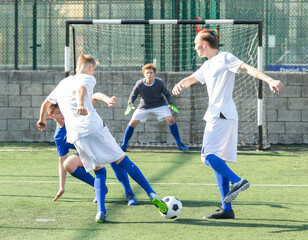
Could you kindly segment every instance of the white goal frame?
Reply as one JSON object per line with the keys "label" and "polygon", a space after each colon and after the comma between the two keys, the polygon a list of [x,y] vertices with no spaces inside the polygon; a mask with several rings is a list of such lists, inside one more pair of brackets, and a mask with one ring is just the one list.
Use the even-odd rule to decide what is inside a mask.
{"label": "white goal frame", "polygon": [[[257,68],[261,71],[263,71],[263,54],[262,37],[263,21],[259,19],[221,19],[193,20],[178,20],[174,19],[166,20],[157,19],[149,20],[131,20],[109,19],[94,19],[92,20],[66,20],[66,34],[65,57],[65,70],[66,76],[69,76],[70,69],[70,48],[69,44],[70,42],[69,35],[70,25],[75,24],[109,24],[116,25],[123,24],[146,25],[164,25],[168,24],[175,25],[181,24],[188,25],[192,25],[203,24],[201,25],[210,24],[249,24],[253,24],[258,26],[258,45]],[[263,150],[263,90],[263,82],[260,80],[258,80],[258,90],[257,113],[258,135],[258,150]]]}

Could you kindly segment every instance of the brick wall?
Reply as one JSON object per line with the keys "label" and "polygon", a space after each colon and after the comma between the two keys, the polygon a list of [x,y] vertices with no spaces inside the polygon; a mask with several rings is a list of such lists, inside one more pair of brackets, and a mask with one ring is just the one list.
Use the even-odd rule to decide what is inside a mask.
{"label": "brick wall", "polygon": [[[41,103],[56,85],[65,75],[60,72],[36,71],[14,71],[6,72],[2,71],[0,75],[0,141],[22,141],[27,142],[42,141],[53,142],[53,134],[56,125],[52,119],[47,120],[47,128],[45,132],[38,131],[36,127]],[[274,144],[281,143],[285,144],[300,143],[308,143],[308,74],[302,73],[287,73],[267,72],[271,77],[282,80],[285,87],[284,92],[280,95],[272,94],[266,85],[266,96],[267,122],[270,143]],[[128,97],[136,81],[143,76],[138,72],[97,72],[95,76],[97,80],[95,91],[100,91],[110,96],[114,95],[119,98],[119,102],[113,108],[109,108],[103,103],[95,103],[95,107],[106,123],[116,139],[121,143],[123,134],[131,116],[123,116],[127,103]],[[202,119],[207,103],[196,104],[196,92],[200,92],[200,84],[196,84],[190,88],[186,90],[178,97],[174,98],[175,105],[180,108],[181,114],[174,115],[179,127],[183,142],[190,143],[202,139],[204,123]],[[130,143],[155,144],[174,145],[175,142],[166,123],[157,123],[156,118],[151,118],[145,123],[140,123],[136,129]],[[162,78],[166,83],[169,90],[181,79],[190,73],[158,73],[158,77]],[[240,114],[242,106],[237,106]],[[201,129],[195,132],[194,128]]]}

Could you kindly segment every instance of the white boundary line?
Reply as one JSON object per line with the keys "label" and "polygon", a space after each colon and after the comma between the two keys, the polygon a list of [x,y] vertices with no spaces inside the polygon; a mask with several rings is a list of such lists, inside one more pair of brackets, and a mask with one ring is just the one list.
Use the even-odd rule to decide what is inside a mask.
{"label": "white boundary line", "polygon": [[[256,187],[308,187],[308,185],[301,185],[283,184],[251,184],[251,186]],[[181,185],[200,186],[217,186],[217,184],[198,183],[149,183],[152,185]],[[54,183],[58,184],[60,182],[58,181],[0,181],[0,183],[37,183],[54,184]],[[65,183],[72,184],[84,184],[84,183],[80,181],[81,182],[67,182]],[[107,183],[107,185],[120,185],[120,183]],[[138,184],[136,183],[130,183],[133,184]]]}

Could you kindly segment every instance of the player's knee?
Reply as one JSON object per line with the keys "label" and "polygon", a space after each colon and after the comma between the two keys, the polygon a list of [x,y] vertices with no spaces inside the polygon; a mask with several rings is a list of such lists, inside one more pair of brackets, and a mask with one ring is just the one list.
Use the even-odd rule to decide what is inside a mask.
{"label": "player's knee", "polygon": [[206,156],[201,156],[201,160],[205,165],[210,166],[211,166],[209,160],[209,159],[211,155],[204,155]]}
{"label": "player's knee", "polygon": [[201,160],[203,164],[204,163],[205,165],[206,157],[207,156],[201,156]]}
{"label": "player's knee", "polygon": [[72,171],[70,167],[70,165],[69,161],[70,163],[69,159],[66,159],[63,164],[64,169],[70,173],[72,173]]}
{"label": "player's knee", "polygon": [[129,123],[130,128],[131,127],[134,127],[135,128],[138,124],[140,121],[135,120],[131,120]]}
{"label": "player's knee", "polygon": [[165,117],[165,121],[166,121],[168,125],[173,125],[175,122],[174,118],[171,116],[167,116],[169,117]]}

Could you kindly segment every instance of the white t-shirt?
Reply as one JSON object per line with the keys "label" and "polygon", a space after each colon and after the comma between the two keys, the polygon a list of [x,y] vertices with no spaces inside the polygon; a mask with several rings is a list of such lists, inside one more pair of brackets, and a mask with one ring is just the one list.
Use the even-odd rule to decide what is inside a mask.
{"label": "white t-shirt", "polygon": [[[57,86],[50,94],[47,98],[48,101],[55,104],[58,103],[60,109],[64,117],[67,131],[67,142],[74,143],[75,141],[87,136],[94,132],[99,130],[103,126],[103,122],[101,118],[97,113],[92,104],[92,100],[93,90],[96,83],[96,79],[92,76],[85,74],[76,74],[76,75],[67,77],[60,82]],[[84,105],[88,112],[88,115],[84,116],[77,114],[77,110],[78,106],[77,101],[78,89],[82,86],[86,87],[87,92],[84,99]]]}
{"label": "white t-shirt", "polygon": [[244,63],[232,54],[227,52],[219,52],[216,56],[204,62],[204,64],[194,73],[190,76],[195,78],[202,84],[206,83],[209,99],[209,103],[208,108],[204,116],[204,120],[211,119],[216,117],[220,118],[221,112],[225,118],[238,120],[238,116],[235,104],[233,100],[232,95],[234,87],[235,77],[235,73],[240,72],[239,67]]}

